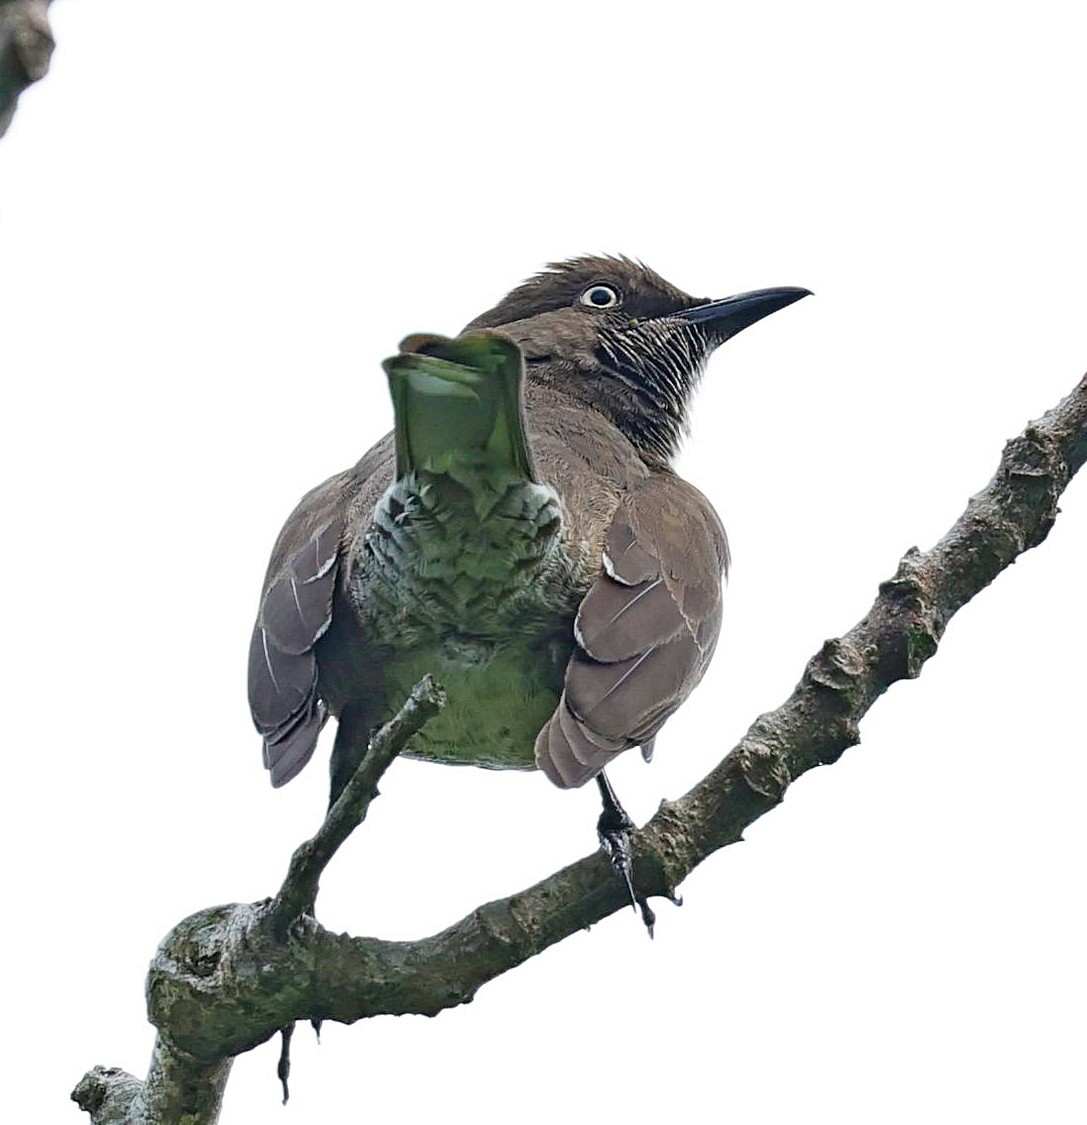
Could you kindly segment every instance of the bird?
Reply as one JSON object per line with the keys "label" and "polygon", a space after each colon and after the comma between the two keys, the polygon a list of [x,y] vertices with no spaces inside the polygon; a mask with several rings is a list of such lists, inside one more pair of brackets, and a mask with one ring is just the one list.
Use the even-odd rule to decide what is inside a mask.
{"label": "bird", "polygon": [[595,779],[605,807],[596,828],[603,848],[652,930],[651,914],[632,883],[629,819],[603,771],[620,754],[637,747],[648,762],[659,730],[704,676],[720,632],[723,582],[730,562],[726,533],[710,502],[672,467],[688,425],[692,396],[712,351],[746,327],[810,294],[799,287],[763,289],[719,300],[692,297],[640,262],[623,256],[585,256],[551,264],[466,325],[456,337],[411,334],[385,363],[396,426],[354,465],[307,492],[286,522],[271,553],[249,651],[249,701],[273,787],[286,784],[308,763],[329,714],[338,719],[331,759],[331,802],[335,800],[364,757],[372,732],[393,715],[420,677],[429,672],[446,688],[448,703],[413,739],[403,754],[436,762],[540,771],[558,788],[575,788]]}

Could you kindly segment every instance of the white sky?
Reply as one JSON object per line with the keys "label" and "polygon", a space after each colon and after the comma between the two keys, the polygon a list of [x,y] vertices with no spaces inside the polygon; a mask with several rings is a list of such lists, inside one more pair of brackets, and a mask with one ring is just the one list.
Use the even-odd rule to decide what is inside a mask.
{"label": "white sky", "polygon": [[[707,373],[681,469],[711,497],[730,531],[735,559],[722,642],[707,681],[660,738],[653,767],[623,761],[612,779],[637,820],[694,784],[760,713],[784,699],[821,641],[851,627],[909,545],[931,546],[993,472],[1003,442],[1071,389],[1087,364],[1082,49],[1070,4],[711,4],[385,5],[57,0],[54,71],[25,97],[0,151],[0,308],[5,546],[7,958],[6,1120],[76,1121],[67,1092],[95,1062],[144,1073],[152,1041],[141,990],[157,940],[191,910],[274,893],[292,849],[320,822],[331,733],[304,777],[279,793],[268,786],[245,704],[244,661],[263,568],[277,529],[303,490],[354,460],[391,424],[380,360],[410,331],[452,332],[546,261],[590,250],[638,255],[687,290],[719,296],[768,285],[806,285],[817,293],[723,347]],[[1084,853],[1087,483],[1077,480],[1051,537],[960,613],[919,682],[894,687],[863,724],[861,747],[798,782],[780,808],[687,881],[682,911],[663,905],[653,944],[629,911],[560,945],[436,1020],[388,1018],[296,1038],[292,1104],[279,1108],[273,1044],[237,1061],[223,1123],[471,1120],[796,1123],[1082,1122],[1084,1111]],[[326,875],[319,911],[329,927],[389,937],[422,936],[592,850],[595,792],[559,793],[540,776],[494,773],[397,762],[369,819]]]}

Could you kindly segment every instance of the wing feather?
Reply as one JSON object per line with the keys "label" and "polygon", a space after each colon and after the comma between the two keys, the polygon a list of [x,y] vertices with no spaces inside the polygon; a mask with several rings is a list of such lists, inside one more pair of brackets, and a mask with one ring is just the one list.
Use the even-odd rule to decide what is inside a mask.
{"label": "wing feather", "polygon": [[[393,434],[388,434],[365,454],[355,466],[333,476],[306,494],[288,518],[273,547],[249,652],[249,697],[253,721],[264,741],[263,760],[275,787],[287,783],[309,760],[334,701],[327,698],[319,673],[315,648],[330,629],[340,577],[340,552],[350,550],[350,539],[366,532],[377,499],[393,479],[394,459]],[[350,638],[352,622],[344,622],[344,630]]]}
{"label": "wing feather", "polygon": [[580,606],[575,625],[575,635],[581,648],[595,660],[605,662],[618,661],[645,653],[651,647],[672,638],[684,628],[684,621],[673,596],[660,573],[651,580],[628,586],[607,578],[594,584]]}
{"label": "wing feather", "polygon": [[574,628],[576,647],[566,669],[564,691],[555,712],[536,740],[536,759],[541,769],[560,787],[578,787],[601,771],[617,754],[638,744],[650,753],[656,733],[703,676],[716,643],[721,621],[721,583],[728,564],[727,538],[713,508],[697,490],[671,474],[661,473],[628,491],[613,517],[602,556],[602,572],[580,605]]}
{"label": "wing feather", "polygon": [[274,786],[283,785],[297,774],[311,756],[328,713],[318,694],[317,665],[314,646],[330,625],[338,571],[338,552],[344,526],[343,513],[335,513],[331,519],[317,527],[299,549],[288,555],[278,576],[267,585],[251,640],[249,663],[249,702],[254,723],[264,739],[263,759]]}

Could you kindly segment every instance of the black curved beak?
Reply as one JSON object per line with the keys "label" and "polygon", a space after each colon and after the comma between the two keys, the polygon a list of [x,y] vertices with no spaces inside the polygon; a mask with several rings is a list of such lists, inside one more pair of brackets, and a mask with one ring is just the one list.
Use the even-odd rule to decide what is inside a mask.
{"label": "black curved beak", "polygon": [[711,347],[716,347],[749,326],[769,315],[811,294],[807,289],[795,287],[779,287],[745,293],[699,305],[682,311],[674,315],[699,325],[707,334]]}

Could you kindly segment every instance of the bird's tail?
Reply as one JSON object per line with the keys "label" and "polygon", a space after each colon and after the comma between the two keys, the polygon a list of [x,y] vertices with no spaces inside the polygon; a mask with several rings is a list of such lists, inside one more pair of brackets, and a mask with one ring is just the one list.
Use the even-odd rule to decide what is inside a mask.
{"label": "bird's tail", "polygon": [[523,359],[517,344],[494,332],[475,331],[454,339],[435,336],[412,336],[403,341],[400,354],[384,362],[394,407],[397,478],[420,472],[478,479],[490,475],[535,481],[534,469],[524,430],[522,397]]}

